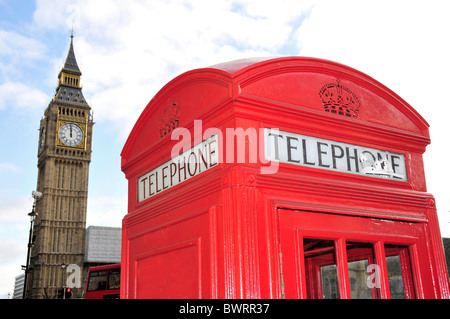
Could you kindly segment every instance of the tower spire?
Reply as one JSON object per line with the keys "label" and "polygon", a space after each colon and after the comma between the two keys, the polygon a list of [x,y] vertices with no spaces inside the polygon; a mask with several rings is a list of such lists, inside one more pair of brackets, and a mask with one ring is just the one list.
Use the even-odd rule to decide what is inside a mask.
{"label": "tower spire", "polygon": [[71,34],[71,38],[69,50],[62,70],[75,75],[81,75],[81,72],[78,66],[75,56],[74,47],[73,43],[74,33],[73,29],[72,27]]}
{"label": "tower spire", "polygon": [[81,106],[88,107],[88,105],[85,100],[81,91],[82,88],[81,83],[81,77],[82,73],[78,66],[77,61],[75,57],[73,38],[74,38],[74,31],[72,27],[70,38],[71,38],[68,53],[64,64],[58,76],[58,85],[54,99],[62,103]]}

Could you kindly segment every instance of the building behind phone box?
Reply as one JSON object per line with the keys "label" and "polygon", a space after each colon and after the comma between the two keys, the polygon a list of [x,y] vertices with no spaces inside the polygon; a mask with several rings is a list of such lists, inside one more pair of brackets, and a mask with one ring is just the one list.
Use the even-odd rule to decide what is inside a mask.
{"label": "building behind phone box", "polygon": [[409,105],[387,87],[359,71],[330,61],[299,57],[242,60],[190,71],[178,76],[161,89],[142,112],[122,151],[122,167],[129,184],[128,214],[123,219],[121,298],[449,298],[449,285],[443,248],[433,195],[427,193],[422,155],[430,141],[427,122]]}

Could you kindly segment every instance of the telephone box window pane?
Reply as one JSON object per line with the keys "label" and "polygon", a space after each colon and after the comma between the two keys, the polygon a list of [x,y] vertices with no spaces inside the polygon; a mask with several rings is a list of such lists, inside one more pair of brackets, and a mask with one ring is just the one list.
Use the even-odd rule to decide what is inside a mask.
{"label": "telephone box window pane", "polygon": [[351,296],[352,299],[373,299],[372,293],[372,289],[368,286],[367,281],[369,277],[368,268],[368,260],[367,259],[363,260],[360,260],[349,262],[348,263],[349,278],[350,282]]}
{"label": "telephone box window pane", "polygon": [[339,293],[338,278],[336,268],[335,245],[334,241],[330,240],[312,239],[304,238],[303,243],[304,247],[305,271],[307,290],[307,298],[312,299],[339,299]]}
{"label": "telephone box window pane", "polygon": [[387,256],[386,259],[387,268],[389,281],[389,284],[391,299],[405,299],[405,294],[403,286],[403,280],[401,270],[400,262],[400,258],[397,254],[393,256]]}
{"label": "telephone box window pane", "polygon": [[406,299],[415,298],[413,279],[408,251],[408,247],[396,245],[385,245],[386,257],[386,262],[390,292],[391,299]]}
{"label": "telephone box window pane", "polygon": [[375,263],[373,245],[368,243],[347,242],[347,251],[348,269],[351,294],[351,299],[378,299],[380,295],[379,290],[379,281],[377,277],[379,274],[377,271],[378,267]]}
{"label": "telephone box window pane", "polygon": [[337,272],[336,266],[337,265],[333,264],[332,265],[328,265],[324,266],[321,267],[322,287],[322,295],[323,299],[339,299],[339,290]]}

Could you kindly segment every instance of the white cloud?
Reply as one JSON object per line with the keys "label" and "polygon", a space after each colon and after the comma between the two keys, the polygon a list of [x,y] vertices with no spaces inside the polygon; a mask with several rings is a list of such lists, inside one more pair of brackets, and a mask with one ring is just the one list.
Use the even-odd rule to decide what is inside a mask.
{"label": "white cloud", "polygon": [[39,90],[22,83],[18,82],[7,82],[0,85],[0,110],[7,108],[12,109],[18,111],[24,110],[37,109],[42,108],[42,106],[49,102],[49,98],[46,94]]}
{"label": "white cloud", "polygon": [[38,40],[24,36],[15,32],[3,30],[0,29],[0,83],[8,81],[26,76],[24,67],[29,67],[45,58],[47,51],[45,45]]}
{"label": "white cloud", "polygon": [[69,0],[64,1],[64,0],[55,2],[51,0],[36,0],[36,9],[33,16],[33,20],[36,26],[41,28],[55,30],[61,27],[66,27],[70,28],[73,15],[73,11],[71,11],[73,1]]}
{"label": "white cloud", "polygon": [[[7,238],[3,236],[0,237],[2,241],[2,245],[0,245],[0,254],[2,258],[0,260],[0,268],[6,265],[11,264],[12,261],[16,261],[26,263],[26,257],[21,260],[20,256],[26,256],[27,246],[27,241],[18,242],[16,238],[11,236]],[[20,273],[20,265],[15,270]]]}
{"label": "white cloud", "polygon": [[22,35],[12,31],[0,30],[0,56],[12,56],[22,63],[27,63],[31,61],[44,58],[47,51],[45,45],[39,41],[35,39],[26,37]]}
{"label": "white cloud", "polygon": [[100,226],[121,227],[123,218],[127,212],[127,199],[126,195],[122,196],[117,196],[111,197],[106,196],[100,197],[89,197],[88,204],[88,210],[86,223],[87,227],[93,225]]}
{"label": "white cloud", "polygon": [[19,196],[15,195],[8,191],[4,190],[0,190],[0,225],[6,225],[6,223],[22,224],[24,221],[27,225],[29,221],[29,217],[27,215],[32,209],[33,202],[31,192],[29,196]]}

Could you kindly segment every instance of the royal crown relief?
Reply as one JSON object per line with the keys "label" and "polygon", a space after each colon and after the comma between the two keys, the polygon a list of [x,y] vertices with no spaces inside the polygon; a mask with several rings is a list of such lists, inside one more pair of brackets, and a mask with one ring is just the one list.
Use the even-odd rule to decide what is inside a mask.
{"label": "royal crown relief", "polygon": [[329,83],[324,85],[321,89],[319,93],[321,99],[324,107],[324,111],[356,119],[358,116],[360,105],[360,103],[356,95],[347,87],[342,85],[338,78],[335,83]]}
{"label": "royal crown relief", "polygon": [[159,127],[160,137],[162,138],[169,134],[175,129],[179,127],[179,121],[181,108],[180,107],[176,102],[173,102],[166,106],[162,113]]}

